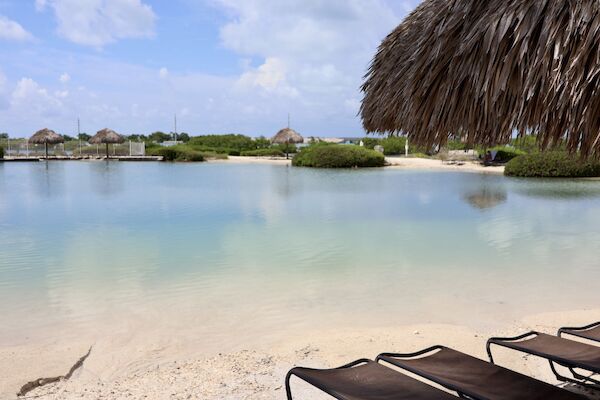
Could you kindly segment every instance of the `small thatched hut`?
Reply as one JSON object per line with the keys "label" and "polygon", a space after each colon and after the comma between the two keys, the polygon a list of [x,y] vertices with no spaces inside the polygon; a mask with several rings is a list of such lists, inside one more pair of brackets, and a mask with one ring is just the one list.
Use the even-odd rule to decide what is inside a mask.
{"label": "small thatched hut", "polygon": [[48,129],[47,127],[36,132],[33,136],[29,138],[28,142],[31,144],[44,144],[45,148],[45,158],[48,159],[48,144],[53,145],[61,143],[64,143],[64,138],[52,130]]}
{"label": "small thatched hut", "polygon": [[289,128],[284,128],[277,133],[272,139],[272,143],[279,144],[300,144],[304,142],[304,138],[300,134],[294,130]]}
{"label": "small thatched hut", "polygon": [[271,140],[272,143],[277,144],[286,145],[285,149],[286,151],[286,159],[289,158],[289,154],[287,146],[291,145],[300,144],[304,143],[304,138],[300,134],[294,130],[288,127],[280,130]]}
{"label": "small thatched hut", "polygon": [[106,158],[109,159],[109,155],[108,144],[119,144],[125,141],[124,137],[120,135],[111,129],[106,128],[97,132],[97,134],[90,139],[88,143],[95,144],[106,144]]}
{"label": "small thatched hut", "polygon": [[570,151],[581,151],[583,156],[600,156],[600,6],[599,0],[425,0],[382,43],[366,76],[361,114],[365,129],[370,132],[387,133],[407,132],[414,144],[431,147],[446,144],[449,134],[461,133],[469,144],[493,145],[509,142],[513,132],[537,134],[541,149],[555,146],[564,138]]}

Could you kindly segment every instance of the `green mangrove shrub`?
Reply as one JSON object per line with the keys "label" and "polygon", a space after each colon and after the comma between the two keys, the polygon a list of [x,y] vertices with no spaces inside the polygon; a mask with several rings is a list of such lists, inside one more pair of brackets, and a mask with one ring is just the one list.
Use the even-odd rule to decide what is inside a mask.
{"label": "green mangrove shrub", "polygon": [[517,177],[545,177],[568,178],[591,177],[600,177],[600,161],[596,160],[583,160],[566,152],[541,152],[532,154],[522,155],[514,158],[506,164],[505,171],[505,175]]}
{"label": "green mangrove shrub", "polygon": [[385,159],[383,155],[373,150],[367,149],[363,147],[351,145],[313,145],[302,149],[292,160],[292,165],[302,167],[327,168],[344,168],[367,167],[381,167],[385,165]]}
{"label": "green mangrove shrub", "polygon": [[204,161],[204,157],[202,153],[198,151],[182,146],[174,146],[172,147],[168,147],[154,148],[148,153],[149,155],[162,156],[164,161],[176,161],[195,162],[199,162]]}
{"label": "green mangrove shrub", "polygon": [[[194,147],[198,146],[217,150],[227,150],[226,153],[230,155],[240,155],[240,151],[252,150],[257,148],[257,143],[251,138],[245,135],[233,134],[229,134],[225,135],[208,135],[192,137],[188,143]],[[232,154],[233,152],[237,152],[237,154]],[[221,152],[223,151],[216,151]]]}
{"label": "green mangrove shrub", "polygon": [[527,154],[525,151],[515,148],[504,146],[496,146],[488,150],[491,151],[496,151],[496,155],[493,161],[500,163],[506,163],[513,159],[513,158]]}

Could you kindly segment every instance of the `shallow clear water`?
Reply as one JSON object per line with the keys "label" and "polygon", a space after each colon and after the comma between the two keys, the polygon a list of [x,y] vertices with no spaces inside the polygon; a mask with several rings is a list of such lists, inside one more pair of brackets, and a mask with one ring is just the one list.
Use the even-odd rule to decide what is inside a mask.
{"label": "shallow clear water", "polygon": [[153,319],[163,324],[197,327],[209,343],[237,336],[237,340],[258,340],[265,335],[292,330],[429,322],[490,324],[534,312],[598,307],[600,303],[600,181],[555,181],[521,180],[465,173],[394,170],[326,171],[267,165],[74,162],[0,163],[0,339],[12,341],[44,330],[89,327],[109,318],[116,320]]}

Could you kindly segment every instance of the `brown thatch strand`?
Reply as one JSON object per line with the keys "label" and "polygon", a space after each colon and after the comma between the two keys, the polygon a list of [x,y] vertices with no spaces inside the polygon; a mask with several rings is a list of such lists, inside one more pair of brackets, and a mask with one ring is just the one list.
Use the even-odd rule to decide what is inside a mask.
{"label": "brown thatch strand", "polygon": [[38,131],[28,140],[30,144],[44,144],[53,145],[61,143],[64,143],[64,138],[60,135],[53,131],[47,128]]}
{"label": "brown thatch strand", "polygon": [[401,132],[409,134],[412,143],[429,147],[446,144],[450,134],[459,134],[471,144],[491,145],[507,143],[513,134],[537,134],[541,149],[549,148],[565,138],[569,151],[575,152],[580,150],[583,156],[600,156],[600,0],[425,0],[381,44],[365,78],[361,115],[365,129],[370,132],[397,134]]}
{"label": "brown thatch strand", "polygon": [[285,143],[294,144],[299,144],[304,142],[304,138],[298,133],[292,129],[286,128],[279,131],[272,139],[272,143],[279,144],[287,144]]}
{"label": "brown thatch strand", "polygon": [[117,144],[122,143],[125,141],[124,137],[120,135],[111,129],[106,128],[97,132],[97,134],[90,139],[88,143],[95,144]]}

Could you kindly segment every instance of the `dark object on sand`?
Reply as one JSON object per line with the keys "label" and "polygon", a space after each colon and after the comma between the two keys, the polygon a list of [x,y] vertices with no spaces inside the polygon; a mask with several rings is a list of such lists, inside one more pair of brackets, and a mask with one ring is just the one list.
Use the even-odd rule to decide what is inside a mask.
{"label": "dark object on sand", "polygon": [[563,335],[570,335],[593,341],[600,342],[600,321],[592,324],[581,327],[564,327],[559,329],[558,334],[559,338]]}
{"label": "dark object on sand", "polygon": [[440,385],[456,393],[462,398],[482,400],[584,400],[585,397],[537,380],[510,370],[443,346],[435,346],[416,353],[404,354],[385,353],[378,356],[376,360],[388,363]]}
{"label": "dark object on sand", "polygon": [[[595,346],[533,331],[522,335],[510,338],[492,338],[487,341],[487,351],[491,362],[494,362],[491,350],[491,344],[511,349],[543,358],[548,360],[552,371],[558,380],[577,384],[595,389],[600,389],[600,381],[578,373],[575,369],[585,370],[593,374],[600,374],[600,347]],[[559,373],[556,368],[555,364],[568,369],[573,377],[567,377]]]}
{"label": "dark object on sand", "polygon": [[293,400],[290,386],[290,377],[295,376],[339,400],[455,400],[455,397],[447,393],[367,359],[361,359],[341,367],[333,369],[327,369],[323,370],[297,367],[290,370],[286,378],[286,391],[288,400]]}

